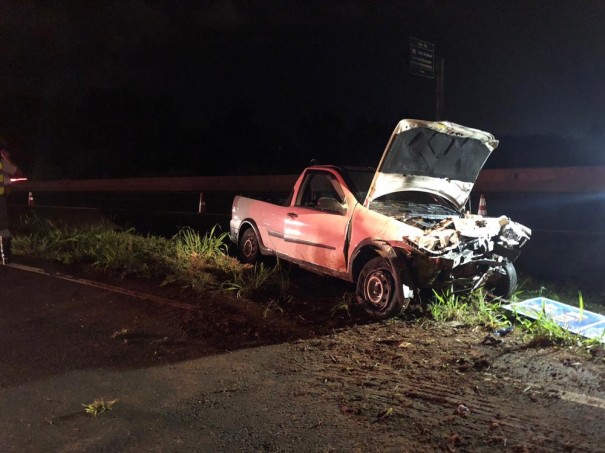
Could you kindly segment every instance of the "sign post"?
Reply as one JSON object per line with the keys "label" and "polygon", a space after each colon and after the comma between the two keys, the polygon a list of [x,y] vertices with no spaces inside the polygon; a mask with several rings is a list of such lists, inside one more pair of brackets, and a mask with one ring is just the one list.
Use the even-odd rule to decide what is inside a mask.
{"label": "sign post", "polygon": [[436,120],[440,121],[444,119],[444,70],[445,62],[444,58],[438,57],[437,65],[436,80]]}

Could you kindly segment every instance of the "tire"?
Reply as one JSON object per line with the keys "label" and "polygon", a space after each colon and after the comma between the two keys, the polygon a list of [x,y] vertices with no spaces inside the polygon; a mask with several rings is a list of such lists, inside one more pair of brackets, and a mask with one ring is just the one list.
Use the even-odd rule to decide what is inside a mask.
{"label": "tire", "polygon": [[258,238],[253,228],[249,228],[243,233],[239,242],[238,251],[238,256],[241,262],[248,264],[254,264],[259,261],[260,253],[260,246]]}
{"label": "tire", "polygon": [[500,297],[505,299],[509,299],[517,288],[518,281],[517,274],[516,270],[512,262],[506,262],[502,267],[505,273],[500,275],[498,279],[494,282],[490,289],[495,296]]}
{"label": "tire", "polygon": [[397,296],[397,281],[389,264],[383,257],[375,257],[366,263],[359,275],[357,282],[357,300],[366,315],[372,319],[379,320],[386,319],[400,313],[403,307],[402,303]]}

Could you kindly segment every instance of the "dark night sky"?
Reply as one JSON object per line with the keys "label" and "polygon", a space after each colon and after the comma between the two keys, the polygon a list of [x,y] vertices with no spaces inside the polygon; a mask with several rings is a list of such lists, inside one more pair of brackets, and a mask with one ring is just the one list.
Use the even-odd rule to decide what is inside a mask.
{"label": "dark night sky", "polygon": [[493,132],[502,143],[488,164],[492,167],[605,164],[605,82],[605,2],[601,0],[367,1],[190,1],[169,2],[134,0],[94,2],[30,0],[0,4],[1,67],[0,72],[0,135],[11,143],[13,156],[31,176],[46,178],[279,172],[296,172],[312,158],[328,163],[376,164],[392,128],[401,117],[433,119],[435,114],[434,81],[409,74],[408,51],[410,35],[435,43],[437,53],[445,58],[445,116],[448,120]]}

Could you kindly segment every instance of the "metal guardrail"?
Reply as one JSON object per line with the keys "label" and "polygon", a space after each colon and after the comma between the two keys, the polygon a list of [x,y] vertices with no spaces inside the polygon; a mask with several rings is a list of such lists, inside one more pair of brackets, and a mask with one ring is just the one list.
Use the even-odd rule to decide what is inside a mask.
{"label": "metal guardrail", "polygon": [[605,166],[584,166],[579,167],[535,168],[503,169],[486,169],[481,172],[475,186],[475,191],[499,193],[514,192],[559,193],[596,193],[605,192]]}
{"label": "metal guardrail", "polygon": [[[250,192],[289,192],[299,175],[254,175],[252,176],[218,176],[135,178],[112,179],[21,181],[13,183],[14,190],[37,192],[204,192],[227,193]],[[605,166],[588,167],[528,168],[508,169],[483,169],[475,186],[475,191],[499,193],[513,192],[572,193],[592,193],[605,192]]]}
{"label": "metal guardrail", "polygon": [[214,192],[218,193],[223,192],[227,193],[236,192],[287,192],[293,187],[298,175],[256,175],[254,176],[217,176],[183,177],[132,178],[114,179],[66,180],[56,180],[38,181],[32,180],[15,182],[12,186],[16,191],[47,192]]}

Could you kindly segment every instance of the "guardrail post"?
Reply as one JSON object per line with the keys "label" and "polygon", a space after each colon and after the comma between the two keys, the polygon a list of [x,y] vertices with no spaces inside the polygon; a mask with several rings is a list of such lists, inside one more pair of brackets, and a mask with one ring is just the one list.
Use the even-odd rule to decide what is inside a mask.
{"label": "guardrail post", "polygon": [[206,204],[203,192],[200,192],[199,197],[198,214],[205,214],[207,210],[206,205]]}

